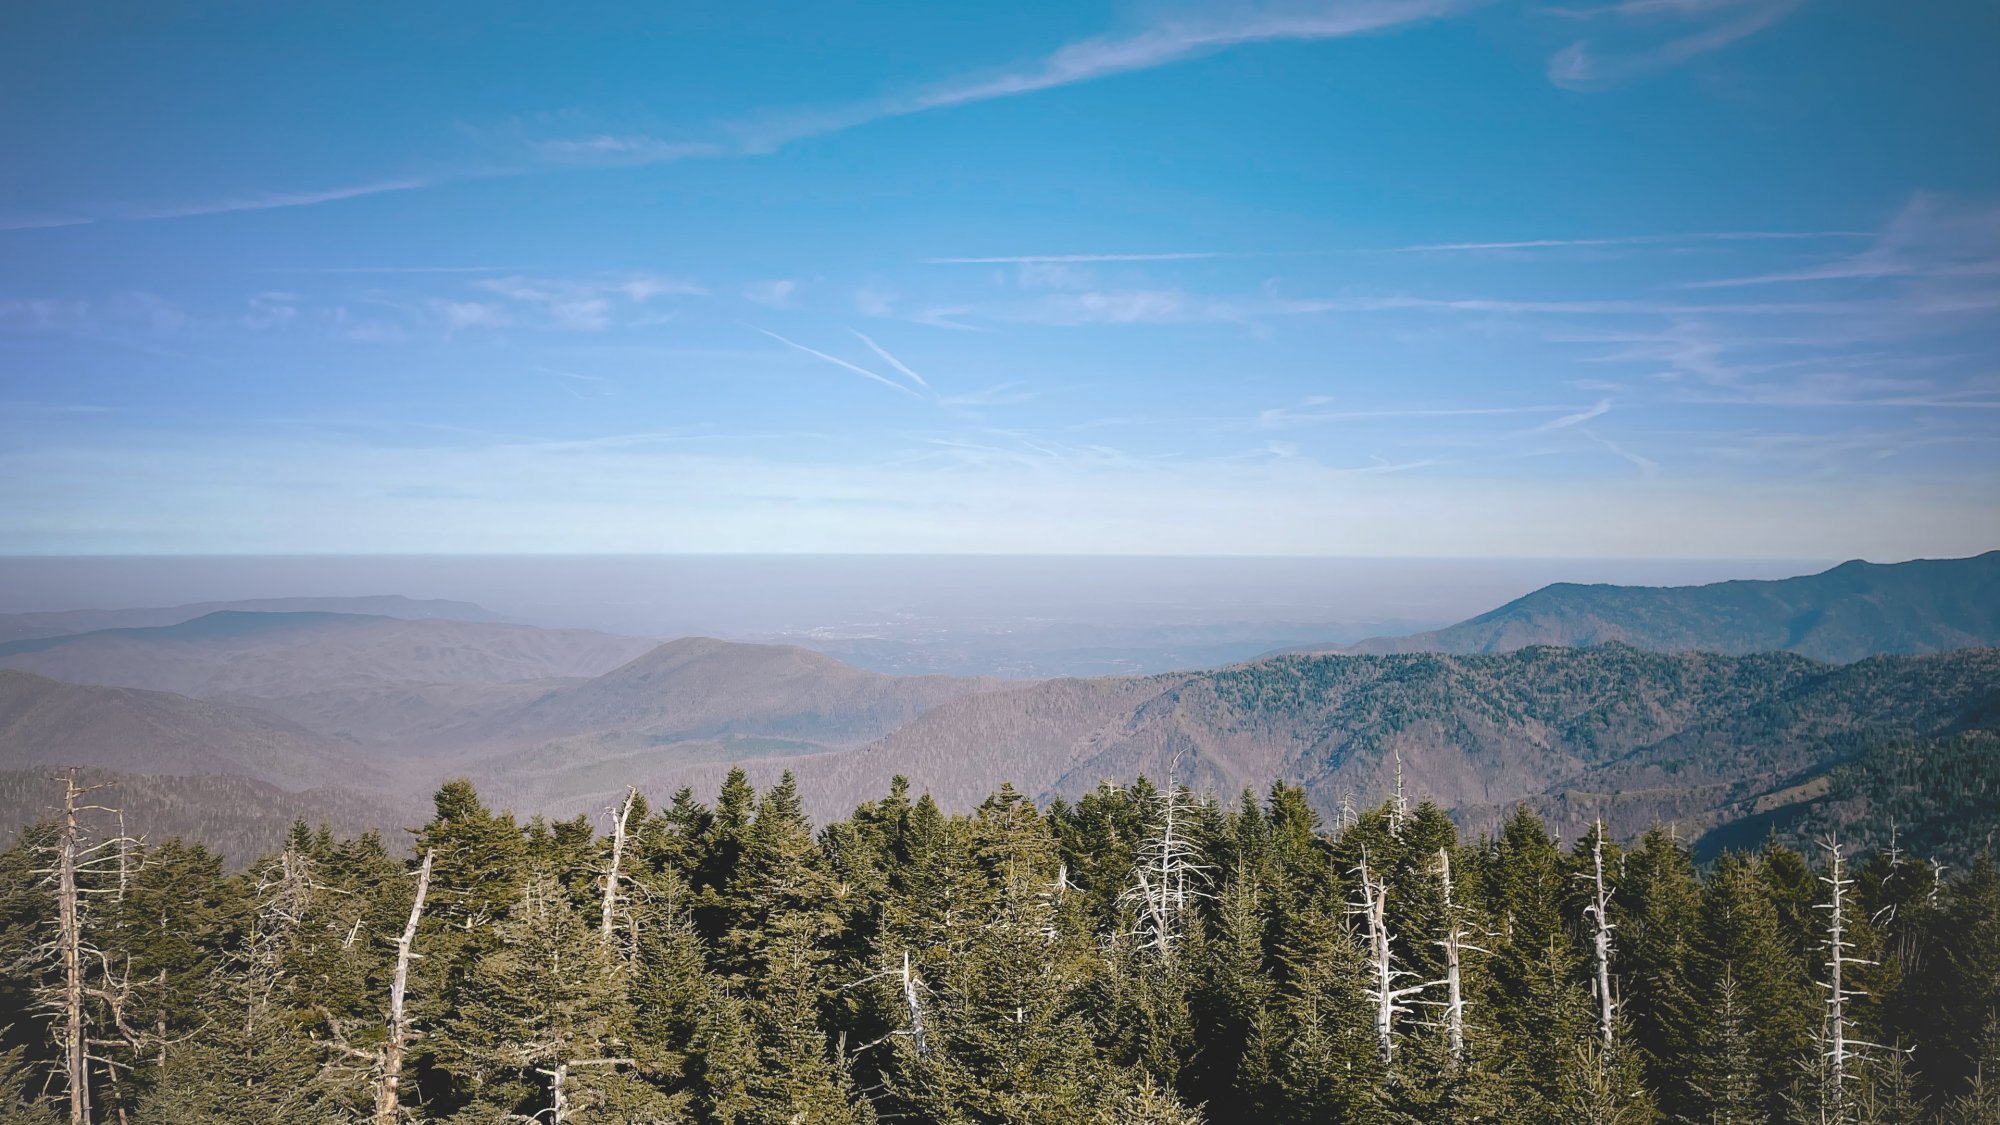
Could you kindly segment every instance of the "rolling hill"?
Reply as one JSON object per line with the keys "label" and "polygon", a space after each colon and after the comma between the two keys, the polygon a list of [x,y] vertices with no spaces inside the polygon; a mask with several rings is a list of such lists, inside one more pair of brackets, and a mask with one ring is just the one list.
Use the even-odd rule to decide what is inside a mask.
{"label": "rolling hill", "polygon": [[2000,644],[2000,550],[1972,557],[1884,564],[1850,561],[1818,574],[1771,581],[1741,580],[1689,587],[1553,584],[1454,626],[1409,636],[1373,638],[1339,650],[1359,654],[1434,652],[1459,654],[1505,652],[1536,645],[1586,646],[1616,641],[1655,651],[1703,651],[1727,654],[1787,651],[1831,662],[1849,662],[1884,653],[1924,653]]}
{"label": "rolling hill", "polygon": [[859,744],[879,737],[941,703],[1000,685],[998,680],[936,676],[897,676],[860,670],[812,650],[790,646],[747,644],[697,637],[668,642],[596,678],[555,688],[527,703],[499,711],[461,734],[516,741],[598,732],[616,732],[661,741],[699,740],[734,735],[798,739],[829,747]]}

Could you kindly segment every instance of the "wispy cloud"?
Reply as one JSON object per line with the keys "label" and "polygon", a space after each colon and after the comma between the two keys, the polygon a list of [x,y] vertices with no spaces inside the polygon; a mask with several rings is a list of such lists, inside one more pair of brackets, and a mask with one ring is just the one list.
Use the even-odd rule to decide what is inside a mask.
{"label": "wispy cloud", "polygon": [[[165,202],[119,202],[77,207],[77,214],[53,215],[0,215],[0,231],[76,226],[108,222],[139,222],[312,206],[375,195],[416,190],[440,183],[444,177],[407,177],[311,190],[239,194],[204,200]],[[467,173],[447,178],[463,179]]]}
{"label": "wispy cloud", "polygon": [[1190,252],[1118,253],[1099,253],[965,257],[937,257],[925,259],[927,264],[1033,264],[1147,262],[1211,259],[1246,255],[1218,252]]}
{"label": "wispy cloud", "polygon": [[1128,34],[1102,36],[1069,44],[1023,66],[959,78],[903,94],[841,106],[783,111],[711,127],[712,137],[674,138],[613,132],[528,140],[527,149],[541,162],[568,165],[629,165],[769,154],[798,141],[839,133],[879,121],[1029,94],[1175,64],[1241,46],[1266,42],[1331,40],[1380,32],[1437,19],[1468,6],[1467,0],[1322,0],[1312,4],[1279,8],[1238,7],[1208,15],[1167,20]]}
{"label": "wispy cloud", "polygon": [[754,303],[775,309],[790,308],[799,284],[792,279],[774,279],[746,284],[742,290],[744,298]]}
{"label": "wispy cloud", "polygon": [[0,212],[0,231],[32,230],[87,225],[94,221],[90,218],[51,213],[29,212]]}
{"label": "wispy cloud", "polygon": [[262,273],[346,275],[446,274],[479,274],[517,272],[529,267],[514,265],[481,265],[439,266],[332,266],[263,267],[255,272]]}
{"label": "wispy cloud", "polygon": [[653,323],[670,314],[650,313],[643,309],[659,297],[707,295],[707,288],[687,278],[650,274],[627,274],[579,278],[543,278],[516,276],[486,279],[474,283],[474,287],[538,312],[539,326],[568,331],[603,331],[618,323],[637,324]]}
{"label": "wispy cloud", "polygon": [[1608,24],[1598,37],[1577,40],[1550,58],[1548,79],[1560,86],[1578,89],[1602,88],[1667,69],[1728,46],[1773,26],[1803,5],[1804,0],[1628,0],[1622,3],[1579,9],[1556,10],[1556,14]]}
{"label": "wispy cloud", "polygon": [[0,299],[0,330],[30,332],[75,331],[89,323],[89,303],[81,300],[46,298],[17,298],[13,299]]}
{"label": "wispy cloud", "polygon": [[746,326],[789,347],[855,373],[905,394],[921,398],[919,393],[907,386],[861,366],[797,342],[770,330],[752,325]]}
{"label": "wispy cloud", "polygon": [[1344,421],[1497,416],[1570,412],[1568,416],[1580,420],[1596,416],[1591,409],[1569,405],[1536,404],[1532,405],[1399,406],[1346,409],[1333,408],[1333,399],[1327,396],[1308,396],[1296,404],[1259,411],[1256,420],[1257,427],[1265,429],[1285,429]]}
{"label": "wispy cloud", "polygon": [[1935,193],[1917,193],[1885,226],[1865,250],[1802,269],[1687,283],[1686,288],[1724,288],[1799,282],[1927,277],[1938,278],[2000,277],[2000,204],[1966,204]]}
{"label": "wispy cloud", "polygon": [[1545,432],[1577,426],[1608,413],[1612,407],[1612,399],[1606,398],[1583,410],[1561,416],[1548,422],[1537,428],[1538,432]]}
{"label": "wispy cloud", "polygon": [[1629,462],[1638,468],[1641,476],[1650,479],[1659,475],[1661,467],[1658,462],[1631,451],[1615,441],[1601,436],[1588,429],[1579,429],[1579,433],[1614,455]]}
{"label": "wispy cloud", "polygon": [[1704,242],[1741,242],[1869,238],[1873,232],[1862,231],[1826,230],[1790,232],[1778,231],[1733,231],[1556,239],[1422,244],[1385,248],[1365,252],[1395,254],[1502,251],[1682,244]]}
{"label": "wispy cloud", "polygon": [[612,396],[613,384],[611,380],[603,376],[540,366],[538,370],[555,377],[559,385],[571,396],[584,401]]}

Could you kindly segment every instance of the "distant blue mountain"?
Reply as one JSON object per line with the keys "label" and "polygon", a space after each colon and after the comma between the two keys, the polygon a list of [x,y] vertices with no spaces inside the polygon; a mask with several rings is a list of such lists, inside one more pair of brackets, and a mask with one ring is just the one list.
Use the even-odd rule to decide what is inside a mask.
{"label": "distant blue mountain", "polygon": [[176,625],[218,613],[295,614],[307,613],[365,615],[417,620],[436,619],[504,624],[511,620],[470,602],[435,599],[413,599],[397,595],[340,597],[287,597],[199,603],[170,607],[59,611],[0,615],[0,642],[79,634],[115,629],[156,628]]}

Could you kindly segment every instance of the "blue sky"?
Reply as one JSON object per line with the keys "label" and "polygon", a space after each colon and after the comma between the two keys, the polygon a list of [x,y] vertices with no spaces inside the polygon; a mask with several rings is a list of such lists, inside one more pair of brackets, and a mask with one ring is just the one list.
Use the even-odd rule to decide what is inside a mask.
{"label": "blue sky", "polygon": [[1840,558],[1967,554],[2000,542],[2000,70],[2000,9],[1978,0],[1582,0],[1536,4],[1345,0],[1279,4],[489,3],[11,5],[0,25],[0,553],[808,551]]}

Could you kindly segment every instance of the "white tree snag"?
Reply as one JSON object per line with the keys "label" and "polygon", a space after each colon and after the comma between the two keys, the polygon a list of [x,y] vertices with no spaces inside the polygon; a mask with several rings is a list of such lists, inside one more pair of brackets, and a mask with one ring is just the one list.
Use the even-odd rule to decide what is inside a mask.
{"label": "white tree snag", "polygon": [[1405,787],[1402,755],[1398,748],[1395,752],[1395,786],[1390,811],[1390,825],[1392,837],[1400,838],[1409,810]]}
{"label": "white tree snag", "polygon": [[1188,812],[1188,799],[1181,790],[1169,786],[1161,791],[1160,827],[1141,848],[1132,874],[1132,884],[1120,897],[1120,903],[1137,909],[1140,916],[1137,928],[1141,947],[1153,950],[1162,960],[1171,960],[1178,944],[1181,914],[1195,898],[1208,896],[1201,886],[1207,883],[1209,870],[1195,844],[1180,830],[1181,821]]}
{"label": "white tree snag", "polygon": [[1844,858],[1836,839],[1830,836],[1821,845],[1829,854],[1829,872],[1819,880],[1829,886],[1828,900],[1815,906],[1828,912],[1827,951],[1826,1011],[1823,1034],[1826,1087],[1822,1095],[1825,1114],[1833,1121],[1846,1121],[1848,1113],[1847,1084],[1851,1074],[1850,1065],[1860,1060],[1860,1049],[1880,1046],[1848,1037],[1846,1022],[1846,1002],[1858,993],[1847,987],[1844,970],[1849,966],[1871,965],[1875,963],[1849,955],[1853,945],[1846,930],[1847,890],[1854,882],[1846,876]]}
{"label": "white tree snag", "polygon": [[1585,907],[1585,913],[1592,918],[1594,925],[1593,941],[1595,966],[1595,987],[1599,1002],[1600,1037],[1607,1050],[1613,1045],[1614,1035],[1615,1005],[1610,969],[1613,950],[1611,932],[1614,927],[1608,916],[1608,904],[1610,893],[1604,878],[1603,855],[1604,828],[1601,819],[1596,821],[1593,848],[1593,901]]}
{"label": "white tree snag", "polygon": [[927,1054],[928,1046],[922,1008],[916,990],[916,981],[911,972],[909,952],[905,950],[903,954],[901,980],[902,989],[908,1012],[909,1031],[916,1053],[921,1056]]}
{"label": "white tree snag", "polygon": [[637,787],[629,787],[623,805],[613,811],[612,847],[604,885],[601,909],[601,934],[607,942],[611,940],[614,931],[616,906],[619,900],[620,871],[626,842],[628,821],[638,796]]}
{"label": "white tree snag", "polygon": [[409,1038],[409,1028],[405,1008],[405,1001],[412,948],[427,895],[434,855],[434,851],[427,851],[419,870],[413,903],[406,927],[396,942],[397,952],[396,966],[392,982],[388,1015],[388,1036],[379,1056],[374,1118],[376,1125],[396,1125],[399,1114],[399,1084],[404,1052]]}
{"label": "white tree snag", "polygon": [[1437,944],[1443,949],[1446,965],[1447,998],[1444,1004],[1444,1016],[1450,1052],[1454,1059],[1462,1059],[1464,1055],[1464,1013],[1466,1005],[1462,992],[1461,957],[1463,932],[1454,897],[1449,853],[1448,849],[1439,848],[1440,875],[1446,919],[1445,935]]}
{"label": "white tree snag", "polygon": [[90,1118],[86,1016],[84,1005],[83,937],[77,877],[78,846],[80,834],[77,799],[84,790],[77,785],[74,767],[57,779],[65,784],[63,820],[56,846],[56,866],[58,913],[58,946],[62,976],[61,1009],[58,1038],[63,1051],[63,1069],[67,1083],[68,1117],[72,1125],[88,1125]]}
{"label": "white tree snag", "polygon": [[1365,855],[1356,870],[1360,883],[1360,901],[1350,905],[1350,913],[1362,916],[1367,932],[1372,980],[1366,994],[1375,1011],[1375,1023],[1380,1057],[1385,1063],[1393,1060],[1395,1016],[1411,1011],[1402,1002],[1438,982],[1398,987],[1396,981],[1412,974],[1394,967],[1392,952],[1393,938],[1386,925],[1387,888],[1385,880],[1370,874]]}

